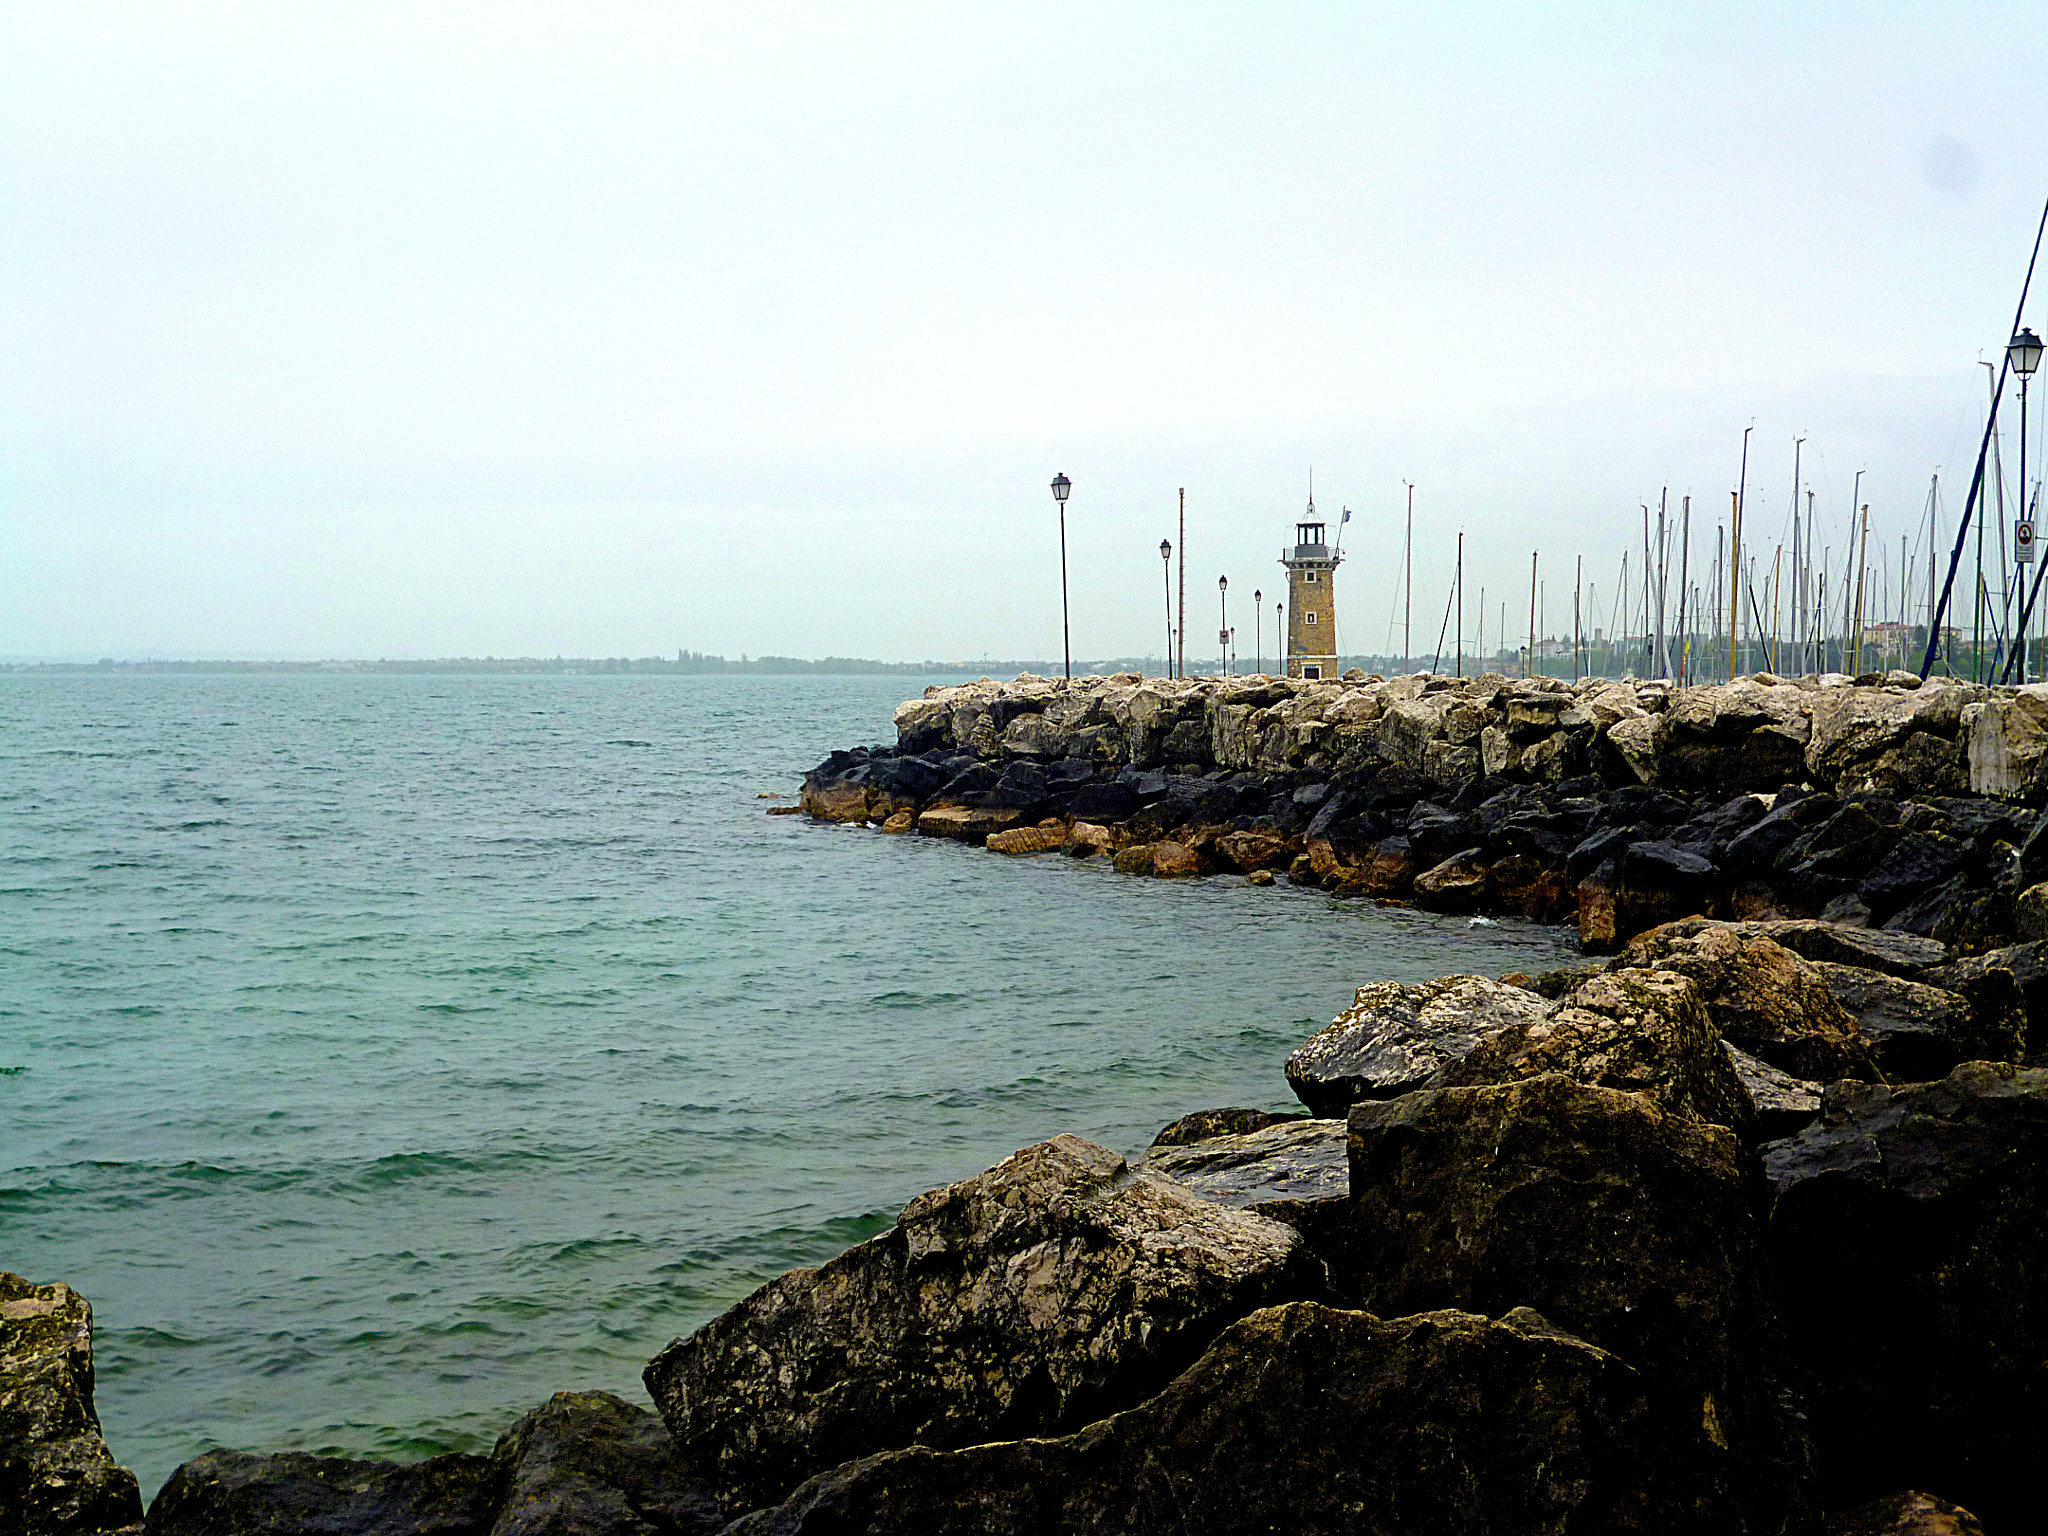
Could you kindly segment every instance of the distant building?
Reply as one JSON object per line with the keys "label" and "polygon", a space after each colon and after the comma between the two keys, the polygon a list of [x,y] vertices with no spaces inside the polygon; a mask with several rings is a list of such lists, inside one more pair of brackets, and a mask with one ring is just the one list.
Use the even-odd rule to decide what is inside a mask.
{"label": "distant building", "polygon": [[1341,557],[1325,540],[1326,523],[1314,519],[1314,505],[1310,501],[1307,519],[1298,523],[1296,543],[1279,558],[1289,575],[1286,675],[1297,679],[1335,678],[1339,675],[1333,581]]}

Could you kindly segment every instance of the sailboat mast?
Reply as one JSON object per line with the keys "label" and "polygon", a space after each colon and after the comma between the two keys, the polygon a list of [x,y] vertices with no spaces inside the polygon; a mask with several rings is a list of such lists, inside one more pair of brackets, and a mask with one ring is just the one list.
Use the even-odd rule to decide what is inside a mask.
{"label": "sailboat mast", "polygon": [[1729,641],[1729,675],[1731,682],[1735,675],[1736,636],[1740,620],[1740,595],[1738,590],[1741,567],[1741,515],[1746,483],[1746,462],[1748,438],[1754,426],[1744,430],[1738,488],[1733,494],[1733,517],[1731,529],[1729,558],[1731,625]]}
{"label": "sailboat mast", "polygon": [[[1689,521],[1690,497],[1688,493],[1682,499],[1681,522],[1681,549],[1680,598],[1678,626],[1681,661],[1678,670],[1678,677],[1681,687],[1686,683],[1691,661],[1691,647],[1688,642],[1687,627],[1688,599],[1691,594],[1689,579],[1689,554],[1690,544]],[[1696,603],[1691,610],[1696,613]]]}
{"label": "sailboat mast", "polygon": [[1660,491],[1657,525],[1657,569],[1655,625],[1656,629],[1656,664],[1658,677],[1669,677],[1671,673],[1665,630],[1668,544],[1667,537],[1667,516],[1668,486]]}
{"label": "sailboat mast", "polygon": [[1462,562],[1463,530],[1458,534],[1456,577],[1457,627],[1456,652],[1457,657],[1456,676],[1462,679],[1462,653],[1463,639],[1462,596]]}
{"label": "sailboat mast", "polygon": [[1404,551],[1404,643],[1403,673],[1412,668],[1412,533],[1413,484],[1407,483],[1407,512]]}

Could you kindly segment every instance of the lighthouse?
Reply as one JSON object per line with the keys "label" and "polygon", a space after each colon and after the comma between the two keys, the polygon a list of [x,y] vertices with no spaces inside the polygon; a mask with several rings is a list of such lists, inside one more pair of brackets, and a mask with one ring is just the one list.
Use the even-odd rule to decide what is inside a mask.
{"label": "lighthouse", "polygon": [[1325,523],[1317,519],[1311,498],[1305,519],[1297,523],[1296,540],[1291,548],[1283,550],[1280,562],[1288,571],[1289,591],[1286,656],[1286,674],[1291,678],[1311,680],[1333,678],[1339,675],[1333,583],[1334,572],[1342,557],[1326,542]]}

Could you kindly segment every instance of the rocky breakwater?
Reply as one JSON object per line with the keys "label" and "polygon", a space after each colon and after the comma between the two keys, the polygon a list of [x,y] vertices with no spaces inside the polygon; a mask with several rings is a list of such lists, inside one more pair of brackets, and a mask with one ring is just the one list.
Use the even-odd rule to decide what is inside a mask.
{"label": "rocky breakwater", "polygon": [[[1237,1107],[1181,1116],[1140,1157],[1061,1134],[908,1204],[890,1229],[818,1268],[792,1270],[654,1356],[644,1375],[660,1417],[600,1393],[561,1394],[508,1429],[489,1455],[448,1455],[409,1465],[214,1450],[180,1467],[148,1509],[148,1536],[821,1536],[825,1533],[1402,1532],[1404,1536],[1680,1533],[1720,1536],[1966,1536],[2034,1529],[2039,1501],[2031,1453],[2048,1429],[2048,1069],[2023,1007],[2027,947],[1964,957],[1933,940],[1811,920],[1723,923],[1695,917],[1645,931],[1611,960],[1544,975],[1375,984],[1285,1063],[1305,1116]],[[16,1436],[0,1529],[104,1533],[136,1512],[78,1397],[82,1305],[69,1292],[9,1281],[7,1319],[42,1330],[7,1356]],[[1894,1058],[1868,1017],[1915,1037]]]}
{"label": "rocky breakwater", "polygon": [[1121,871],[1167,877],[1234,874],[1433,908],[1575,922],[1589,952],[1614,952],[1637,933],[1679,917],[1819,917],[1935,939],[1966,954],[2048,936],[2048,836],[2036,835],[2048,785],[2048,685],[1999,689],[1897,672],[1860,678],[1748,676],[1728,684],[1682,688],[1601,678],[1584,683],[1420,675],[1307,682],[1266,677],[1166,680],[1130,675],[935,687],[895,711],[896,742],[835,753],[805,777],[800,806],[814,818],[977,843],[999,853],[1108,857]]}

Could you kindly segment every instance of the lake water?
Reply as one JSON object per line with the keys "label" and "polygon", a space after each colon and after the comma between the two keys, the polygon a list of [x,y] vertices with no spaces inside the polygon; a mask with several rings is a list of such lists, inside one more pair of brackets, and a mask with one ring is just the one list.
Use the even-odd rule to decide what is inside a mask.
{"label": "lake water", "polygon": [[906,678],[169,676],[0,674],[0,1268],[74,1285],[97,1309],[98,1406],[112,1449],[152,1493],[178,1463],[214,1445],[400,1457],[487,1445],[512,1418],[558,1389],[602,1387],[644,1402],[638,1371],[653,1353],[788,1266],[818,1262],[884,1227],[907,1198],[1064,1130],[1134,1152],[1182,1112],[1229,1103],[1292,1109],[1280,1062],[1369,980],[1548,967],[1570,952],[1564,930],[1466,922],[1223,878],[1174,884],[1115,876],[1100,860],[1009,859],[953,844],[764,816],[763,790],[792,797],[801,773],[835,747],[890,739],[892,706],[923,686]]}

